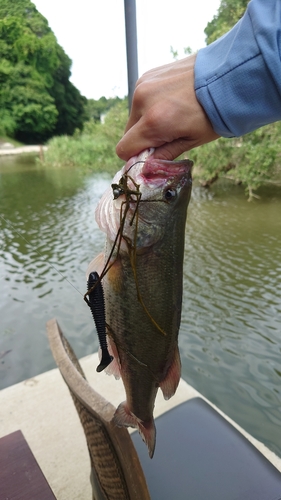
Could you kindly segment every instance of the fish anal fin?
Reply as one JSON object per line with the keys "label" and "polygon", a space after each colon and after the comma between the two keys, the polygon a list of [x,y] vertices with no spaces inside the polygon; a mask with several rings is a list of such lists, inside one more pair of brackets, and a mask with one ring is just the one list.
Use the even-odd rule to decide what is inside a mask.
{"label": "fish anal fin", "polygon": [[[121,375],[120,373],[119,358],[118,352],[115,344],[113,340],[107,335],[107,340],[108,350],[109,354],[114,358],[111,362],[104,370],[107,375],[112,375],[114,376],[116,380],[120,379]],[[99,350],[99,356],[101,360],[101,350]]]}
{"label": "fish anal fin", "polygon": [[172,362],[165,377],[159,384],[163,394],[165,400],[170,399],[175,393],[179,383],[181,375],[181,364],[179,351],[178,346],[176,346]]}
{"label": "fish anal fin", "polygon": [[115,412],[113,420],[115,425],[119,427],[130,427],[137,428],[138,426],[138,422],[136,417],[129,410],[126,402],[122,402],[118,407]]}
{"label": "fish anal fin", "polygon": [[100,253],[92,260],[88,266],[86,273],[87,280],[90,273],[96,271],[98,274],[100,276],[103,270],[105,261],[105,256],[103,252],[101,253]]}
{"label": "fish anal fin", "polygon": [[143,421],[136,417],[129,409],[126,402],[122,402],[118,407],[114,415],[113,420],[114,424],[120,427],[130,427],[137,428],[140,435],[142,439],[145,443],[147,445],[150,458],[152,458],[154,453],[156,440],[156,430],[153,417],[147,421]]}

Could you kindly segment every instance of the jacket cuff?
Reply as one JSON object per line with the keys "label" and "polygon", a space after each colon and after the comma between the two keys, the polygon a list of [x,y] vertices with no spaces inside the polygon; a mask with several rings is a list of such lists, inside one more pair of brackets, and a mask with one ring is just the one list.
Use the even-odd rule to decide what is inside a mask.
{"label": "jacket cuff", "polygon": [[264,125],[281,119],[280,94],[275,82],[267,66],[260,48],[256,40],[250,15],[247,9],[244,16],[234,27],[231,31],[213,43],[198,52],[195,65],[195,89],[197,98],[208,116],[216,133],[224,137],[230,137],[243,135]]}

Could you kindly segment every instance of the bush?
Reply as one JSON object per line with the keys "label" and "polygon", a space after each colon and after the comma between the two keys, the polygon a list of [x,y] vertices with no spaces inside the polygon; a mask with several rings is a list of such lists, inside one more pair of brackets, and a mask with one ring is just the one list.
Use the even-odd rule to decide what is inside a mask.
{"label": "bush", "polygon": [[242,183],[245,187],[250,199],[254,196],[254,191],[265,182],[274,178],[280,168],[280,159],[281,149],[279,139],[281,131],[281,122],[277,122],[261,128],[251,133],[239,138],[227,139],[222,138],[218,140],[195,149],[190,153],[190,157],[195,161],[195,172],[202,185],[208,187],[221,176],[230,176],[238,183]]}

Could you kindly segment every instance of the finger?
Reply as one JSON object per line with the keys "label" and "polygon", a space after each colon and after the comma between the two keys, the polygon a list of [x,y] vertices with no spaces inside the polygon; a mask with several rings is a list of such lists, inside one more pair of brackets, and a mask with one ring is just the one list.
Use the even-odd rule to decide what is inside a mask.
{"label": "finger", "polygon": [[153,147],[157,148],[165,144],[165,141],[159,138],[159,139],[143,136],[139,132],[139,123],[128,130],[123,137],[119,142],[116,147],[116,154],[123,160],[127,161],[133,156],[138,154],[142,151],[148,148]]}
{"label": "finger", "polygon": [[141,85],[140,81],[138,81],[135,88],[132,101],[132,105],[129,117],[125,129],[125,133],[137,123],[142,117],[145,114],[146,110],[144,107],[144,102],[146,102],[145,108],[150,107],[149,100],[149,95],[144,95],[143,89],[144,85]]}
{"label": "finger", "polygon": [[165,134],[165,126],[156,118],[155,120],[155,113],[150,112],[146,114],[146,116],[142,117],[130,128],[127,131],[116,147],[116,152],[119,157],[126,161],[133,156],[148,148],[153,147],[157,148],[165,144],[168,140]]}
{"label": "finger", "polygon": [[214,132],[206,134],[197,138],[181,138],[165,144],[155,149],[152,155],[152,157],[160,159],[172,161],[182,154],[202,145],[213,141],[218,139],[220,136]]}
{"label": "finger", "polygon": [[132,105],[132,106],[128,120],[124,131],[124,134],[126,134],[128,130],[134,126],[141,118],[141,113],[134,108],[136,108],[133,100]]}
{"label": "finger", "polygon": [[183,153],[188,151],[196,147],[195,141],[186,139],[180,139],[169,143],[167,143],[155,149],[152,155],[152,157],[159,159],[171,161],[175,159]]}

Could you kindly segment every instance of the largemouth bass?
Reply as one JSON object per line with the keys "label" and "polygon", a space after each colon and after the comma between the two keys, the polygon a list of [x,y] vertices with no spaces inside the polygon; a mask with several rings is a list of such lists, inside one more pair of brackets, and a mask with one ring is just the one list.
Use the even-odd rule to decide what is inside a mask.
{"label": "largemouth bass", "polygon": [[174,162],[149,158],[152,150],[146,150],[138,156],[131,159],[115,176],[112,183],[101,199],[96,210],[96,221],[107,236],[105,253],[96,257],[89,267],[88,272],[96,271],[102,279],[105,302],[106,326],[109,352],[114,358],[107,368],[107,372],[122,377],[126,393],[126,402],[121,403],[117,409],[114,418],[116,425],[136,427],[147,445],[151,458],[154,452],[156,433],[153,415],[153,409],[157,392],[160,387],[166,400],[175,393],[180,379],[181,365],[177,341],[181,315],[182,293],[182,277],[186,215],[191,192],[191,161],[185,160]]}

